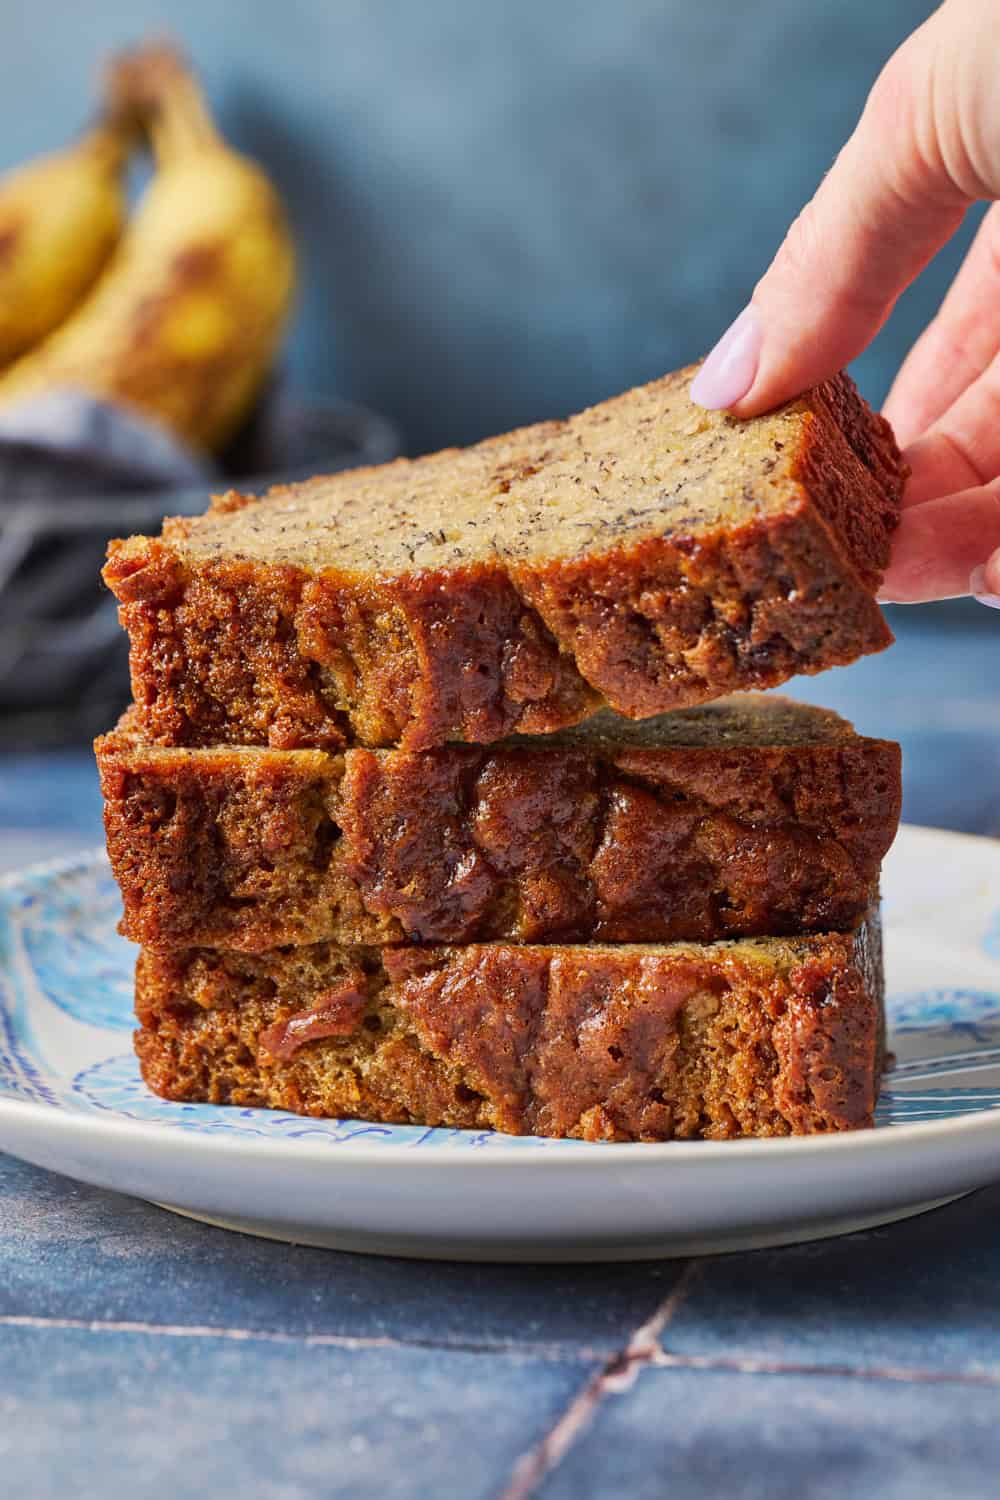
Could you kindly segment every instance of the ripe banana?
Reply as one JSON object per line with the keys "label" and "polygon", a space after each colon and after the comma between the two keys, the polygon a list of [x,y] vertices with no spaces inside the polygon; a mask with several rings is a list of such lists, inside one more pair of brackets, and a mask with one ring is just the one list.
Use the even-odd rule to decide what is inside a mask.
{"label": "ripe banana", "polygon": [[100,398],[120,402],[163,424],[197,450],[216,451],[231,437],[249,410],[270,367],[288,315],[294,284],[294,251],[278,197],[262,170],[222,142],[195,81],[171,48],[156,45],[116,59],[109,76],[110,105],[116,117],[132,117],[150,136],[156,170],[118,249],[89,297],[47,340],[0,375],[0,403],[58,386],[80,388]]}
{"label": "ripe banana", "polygon": [[105,265],[119,239],[126,214],[121,178],[128,151],[128,133],[109,123],[95,126],[70,148],[30,162],[0,178],[0,365],[9,363],[49,334],[78,304]]}

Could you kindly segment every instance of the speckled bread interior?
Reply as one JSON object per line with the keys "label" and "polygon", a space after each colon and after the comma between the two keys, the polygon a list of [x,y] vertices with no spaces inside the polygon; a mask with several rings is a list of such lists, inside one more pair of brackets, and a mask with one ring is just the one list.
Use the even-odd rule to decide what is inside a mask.
{"label": "speckled bread interior", "polygon": [[336,749],[353,742],[418,750],[453,741],[489,743],[515,732],[546,733],[578,722],[604,703],[633,718],[707,701],[736,689],[773,686],[795,672],[815,672],[885,646],[892,639],[874,599],[898,514],[904,469],[890,431],[842,375],[770,415],[742,423],[692,406],[687,394],[691,371],[681,371],[562,422],[549,422],[460,450],[278,489],[259,499],[229,493],[203,517],[167,522],[162,537],[113,542],[105,573],[130,636],[134,696],[147,740],[176,745],[265,744],[278,748]]}
{"label": "speckled bread interior", "polygon": [[502,944],[443,948],[349,949],[323,944],[254,955],[205,950],[142,951],[137,968],[138,1055],[147,1084],[167,1099],[280,1108],[308,1114],[610,1140],[712,1139],[847,1130],[871,1125],[883,1059],[882,978],[877,916],[873,910],[854,933],[699,945],[519,947]]}
{"label": "speckled bread interior", "polygon": [[606,712],[562,734],[415,753],[354,748],[342,752],[163,748],[143,742],[134,712],[96,745],[110,858],[125,901],[124,934],[147,946],[216,946],[254,952],[294,943],[521,942],[662,942],[847,929],[861,917],[899,820],[900,748],[890,742],[861,738],[838,715],[771,695],[743,695],[646,721],[631,722]]}

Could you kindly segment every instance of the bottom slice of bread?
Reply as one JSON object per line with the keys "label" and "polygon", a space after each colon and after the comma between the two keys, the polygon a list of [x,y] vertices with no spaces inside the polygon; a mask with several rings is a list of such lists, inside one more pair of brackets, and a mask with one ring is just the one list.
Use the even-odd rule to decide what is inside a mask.
{"label": "bottom slice of bread", "polygon": [[878,917],[874,909],[853,933],[659,946],[519,946],[496,944],[427,948],[347,949],[324,943],[253,955],[204,949],[141,952],[137,970],[137,1050],[147,1085],[168,1099],[279,1108],[305,1114],[611,1140],[768,1136],[843,1130],[871,1126],[883,1062],[883,989]]}

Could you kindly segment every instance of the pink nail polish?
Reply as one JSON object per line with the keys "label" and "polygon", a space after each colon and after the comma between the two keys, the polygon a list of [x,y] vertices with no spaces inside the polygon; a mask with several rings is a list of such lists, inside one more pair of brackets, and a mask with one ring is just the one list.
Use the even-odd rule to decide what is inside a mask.
{"label": "pink nail polish", "polygon": [[979,603],[991,608],[1000,609],[1000,596],[986,591],[985,566],[979,566],[972,571],[969,582],[969,591],[973,598]]}
{"label": "pink nail polish", "polygon": [[762,332],[756,314],[751,306],[747,306],[730,326],[708,355],[692,382],[690,389],[690,400],[706,408],[714,410],[729,408],[748,393],[755,381],[762,345]]}

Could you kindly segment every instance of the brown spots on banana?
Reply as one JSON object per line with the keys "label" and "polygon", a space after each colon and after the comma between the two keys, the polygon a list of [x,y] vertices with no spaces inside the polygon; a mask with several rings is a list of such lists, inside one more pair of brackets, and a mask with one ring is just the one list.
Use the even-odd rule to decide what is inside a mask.
{"label": "brown spots on banana", "polygon": [[23,226],[19,224],[0,225],[0,267],[13,260],[14,256],[17,252],[23,231]]}
{"label": "brown spots on banana", "polygon": [[218,271],[223,255],[223,248],[217,244],[202,244],[186,247],[173,257],[171,269],[180,287],[190,280],[199,280],[213,275]]}

